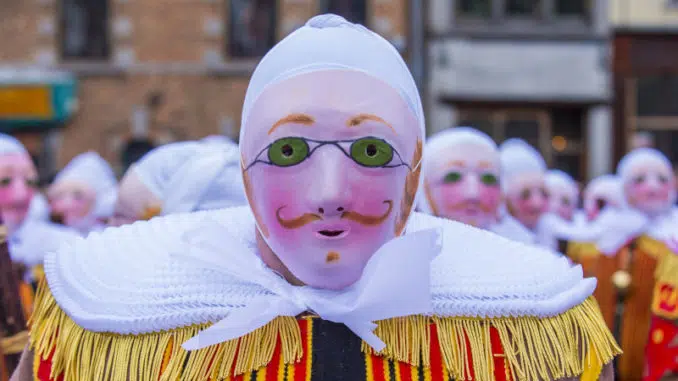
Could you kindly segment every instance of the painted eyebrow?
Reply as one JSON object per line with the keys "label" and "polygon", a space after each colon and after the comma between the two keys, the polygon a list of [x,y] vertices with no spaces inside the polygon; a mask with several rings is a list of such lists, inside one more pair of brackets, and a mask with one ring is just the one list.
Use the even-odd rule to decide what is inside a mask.
{"label": "painted eyebrow", "polygon": [[292,123],[296,124],[300,124],[309,126],[315,123],[315,119],[309,115],[301,113],[294,113],[286,116],[282,118],[275,122],[268,132],[269,135],[273,133],[276,129],[282,125]]}
{"label": "painted eyebrow", "polygon": [[364,114],[359,114],[350,118],[346,123],[349,128],[358,126],[362,123],[369,120],[384,124],[385,125],[395,132],[396,132],[394,128],[387,122],[382,118],[373,114],[366,114],[362,113]]}
{"label": "painted eyebrow", "polygon": [[455,166],[466,167],[466,163],[462,160],[453,160],[447,163],[449,164],[447,165],[451,166]]}
{"label": "painted eyebrow", "polygon": [[489,162],[487,161],[483,161],[479,163],[479,168],[484,169],[491,168],[492,166],[493,165]]}

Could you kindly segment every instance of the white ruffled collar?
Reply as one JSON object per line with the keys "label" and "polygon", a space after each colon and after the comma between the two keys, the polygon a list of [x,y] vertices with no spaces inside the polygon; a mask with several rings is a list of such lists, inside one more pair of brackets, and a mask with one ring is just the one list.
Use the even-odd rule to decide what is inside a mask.
{"label": "white ruffled collar", "polygon": [[[182,246],[182,236],[197,227],[206,218],[215,219],[227,229],[231,238],[252,252],[256,252],[255,222],[247,206],[220,210],[168,216],[92,234],[86,239],[79,238],[57,252],[48,254],[45,259],[45,270],[52,294],[62,309],[77,323],[85,329],[126,334],[148,333],[190,325],[218,321],[232,311],[270,296],[266,289],[254,283],[226,276],[218,270],[183,265],[172,253]],[[494,234],[457,223],[417,213],[412,216],[408,226],[408,233],[434,228],[441,229],[443,240],[442,252],[431,264],[431,289],[433,314],[440,316],[467,316],[488,317],[511,316],[551,316],[561,313],[582,302],[591,295],[596,283],[595,279],[583,279],[580,266],[572,267],[565,258],[558,258],[548,251],[508,240]],[[235,258],[240,254],[229,250],[233,245],[223,241],[223,255]]]}

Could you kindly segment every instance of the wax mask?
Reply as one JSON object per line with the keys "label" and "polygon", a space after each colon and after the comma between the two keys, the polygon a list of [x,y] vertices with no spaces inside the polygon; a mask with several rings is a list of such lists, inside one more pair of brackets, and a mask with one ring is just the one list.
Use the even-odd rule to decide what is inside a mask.
{"label": "wax mask", "polygon": [[431,168],[427,173],[425,181],[426,187],[426,195],[430,207],[433,214],[482,228],[486,228],[496,221],[498,208],[501,203],[501,191],[499,181],[499,172],[498,153],[482,145],[470,144],[451,147],[431,164]]}
{"label": "wax mask", "polygon": [[109,225],[114,226],[119,226],[129,224],[139,220],[147,220],[160,214],[162,203],[160,199],[140,180],[138,174],[133,170],[129,170],[122,179],[119,186],[118,196],[113,217],[109,220]]}
{"label": "wax mask", "polygon": [[549,206],[548,210],[553,213],[568,221],[572,221],[578,202],[578,189],[576,183],[567,175],[558,171],[550,171],[546,177],[546,182],[549,199]]}
{"label": "wax mask", "polygon": [[255,102],[247,119],[241,142],[243,173],[248,200],[257,220],[258,229],[268,245],[293,275],[306,284],[318,288],[341,289],[358,280],[366,263],[380,246],[402,232],[412,207],[418,183],[419,164],[422,153],[422,138],[418,121],[396,90],[375,78],[357,71],[343,70],[323,70],[299,75],[268,86]]}
{"label": "wax mask", "polygon": [[36,191],[38,184],[37,172],[31,159],[27,154],[19,153],[14,154],[8,154],[0,156],[0,212],[2,219],[11,229],[20,225],[23,221],[28,213],[31,201]]}
{"label": "wax mask", "polygon": [[628,178],[625,178],[624,185],[624,189],[628,203],[632,206],[648,214],[656,214],[661,213],[669,209],[675,200],[675,177],[671,169],[667,166],[657,162],[649,162],[645,163],[639,163],[631,168]]}
{"label": "wax mask", "polygon": [[614,208],[618,208],[622,206],[623,191],[621,181],[616,176],[604,175],[591,181],[584,192],[583,198],[584,210],[589,221],[595,220],[603,209],[609,207]]}
{"label": "wax mask", "polygon": [[89,186],[81,182],[66,180],[53,185],[48,192],[48,197],[51,211],[52,221],[75,227],[80,225],[83,220],[88,217],[96,200],[96,192]]}
{"label": "wax mask", "polygon": [[526,227],[530,229],[534,229],[542,215],[548,208],[548,194],[545,187],[543,175],[540,173],[524,173],[516,177],[514,181],[514,185],[507,194],[507,205],[511,214]]}

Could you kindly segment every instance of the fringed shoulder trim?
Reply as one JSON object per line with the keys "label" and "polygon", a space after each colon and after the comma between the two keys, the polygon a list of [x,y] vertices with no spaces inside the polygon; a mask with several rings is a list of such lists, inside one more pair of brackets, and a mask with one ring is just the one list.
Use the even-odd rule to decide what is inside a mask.
{"label": "fringed shoulder trim", "polygon": [[646,235],[643,235],[636,240],[637,248],[641,250],[652,257],[657,258],[662,257],[669,254],[673,254],[666,244],[661,241]]}
{"label": "fringed shoulder trim", "polygon": [[[50,360],[53,377],[62,373],[65,381],[102,379],[135,381],[158,380],[197,380],[222,379],[256,370],[269,364],[278,345],[281,358],[286,364],[300,362],[304,351],[299,324],[294,317],[279,317],[267,325],[241,338],[189,353],[183,350],[179,345],[210,324],[197,325],[135,336],[87,331],[79,326],[60,309],[43,280],[38,293],[31,328],[30,344],[36,355],[36,362]],[[591,369],[598,369],[622,352],[605,325],[596,301],[592,297],[564,313],[548,318],[526,317],[481,318],[465,317],[414,316],[380,321],[376,332],[388,346],[377,355],[418,366],[430,366],[432,333],[437,335],[443,362],[452,378],[463,381],[471,368],[478,380],[495,380],[490,333],[492,328],[498,333],[508,366],[514,380],[553,380],[581,375]],[[363,342],[362,351],[368,354],[373,350]]]}

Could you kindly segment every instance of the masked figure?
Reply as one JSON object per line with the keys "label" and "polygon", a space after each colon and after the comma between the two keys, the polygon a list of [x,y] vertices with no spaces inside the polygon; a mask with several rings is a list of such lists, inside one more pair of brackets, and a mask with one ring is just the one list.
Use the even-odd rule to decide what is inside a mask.
{"label": "masked figure", "polygon": [[237,144],[229,141],[219,140],[207,142],[182,142],[165,145],[155,149],[147,154],[138,162],[132,165],[121,181],[114,216],[111,221],[111,225],[118,226],[141,220],[147,220],[156,216],[205,210],[211,210],[247,204],[240,172],[240,162]]}
{"label": "masked figure", "polygon": [[578,218],[577,214],[579,202],[579,190],[577,185],[571,176],[560,170],[549,170],[546,175],[545,179],[547,191],[549,196],[549,211],[557,215],[566,221],[575,222],[575,219]]}
{"label": "masked figure", "polygon": [[58,174],[48,191],[48,196],[53,222],[61,223],[77,230],[82,234],[87,234],[93,230],[100,230],[104,227],[107,220],[113,213],[113,208],[117,195],[117,183],[113,171],[108,163],[96,153],[88,152],[77,156]]}
{"label": "masked figure", "polygon": [[500,156],[502,172],[502,187],[506,201],[506,208],[509,214],[525,227],[533,235],[532,240],[535,244],[548,244],[540,241],[538,230],[541,218],[549,209],[548,193],[545,182],[546,164],[541,155],[525,141],[518,139],[509,139],[500,146]]}
{"label": "masked figure", "polygon": [[0,134],[0,215],[8,231],[8,243],[10,255],[23,280],[19,288],[24,309],[28,315],[32,305],[33,293],[30,286],[36,279],[36,273],[41,274],[40,268],[44,254],[48,250],[55,250],[63,242],[74,237],[74,233],[43,221],[38,217],[40,205],[35,203],[35,197],[40,197],[37,192],[38,180],[37,171],[27,151],[19,141],[8,135]]}
{"label": "masked figure", "polygon": [[626,206],[626,202],[624,198],[623,186],[620,178],[615,175],[602,175],[592,180],[587,186],[584,191],[583,198],[584,210],[588,221],[593,221],[597,219],[601,212],[606,208],[611,208],[618,209]]}
{"label": "masked figure", "polygon": [[[447,380],[550,380],[577,377],[612,379],[607,364],[619,352],[591,296],[595,281],[583,278],[579,269],[538,249],[460,223],[411,212],[417,192],[423,152],[424,116],[416,85],[399,53],[383,37],[334,15],[320,15],[286,37],[265,56],[254,71],[245,98],[241,124],[240,153],[248,206],[159,217],[90,236],[51,256],[31,334],[38,379],[62,376],[64,381],[89,379],[186,380]],[[23,369],[31,376],[29,360]]]}
{"label": "masked figure", "polygon": [[530,233],[510,216],[500,217],[500,207],[502,203],[499,151],[493,140],[484,133],[468,127],[458,127],[435,134],[427,143],[424,170],[424,191],[419,203],[421,210],[434,215],[465,223],[479,228],[493,231],[508,238],[525,242],[531,242],[532,237]]}

